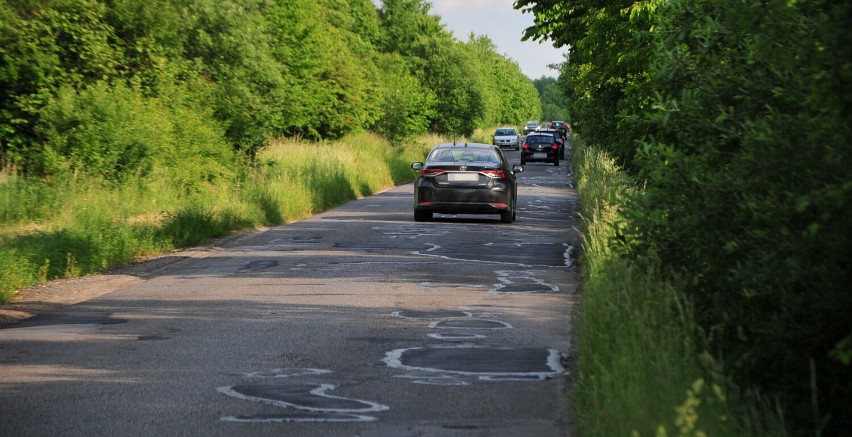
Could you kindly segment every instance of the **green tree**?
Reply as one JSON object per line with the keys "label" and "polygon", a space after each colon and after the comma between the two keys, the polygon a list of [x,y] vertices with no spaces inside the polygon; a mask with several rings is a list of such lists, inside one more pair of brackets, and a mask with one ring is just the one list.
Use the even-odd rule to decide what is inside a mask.
{"label": "green tree", "polygon": [[383,106],[380,110],[378,119],[373,128],[391,140],[398,141],[410,137],[426,133],[430,125],[430,120],[435,118],[435,108],[437,99],[433,93],[411,74],[408,65],[399,54],[386,54],[379,59],[378,64],[382,86],[376,89],[382,93],[381,99]]}
{"label": "green tree", "polygon": [[408,61],[412,72],[436,97],[435,115],[429,128],[437,132],[460,135],[470,135],[484,119],[483,88],[480,78],[479,68],[470,55],[452,35],[441,26],[438,17],[429,14],[430,5],[422,0],[390,0],[384,2],[380,14],[386,34],[383,46],[385,51],[399,53]]}
{"label": "green tree", "polygon": [[643,123],[640,117],[649,107],[649,66],[652,60],[649,13],[657,2],[635,2],[631,0],[604,1],[600,0],[546,0],[542,1],[519,0],[515,2],[516,8],[535,14],[534,25],[525,31],[524,39],[551,40],[555,46],[568,48],[566,62],[562,65],[561,82],[565,82],[573,128],[582,135],[587,143],[599,146],[613,154],[628,170],[635,170],[634,161],[637,139],[651,132],[650,127]]}
{"label": "green tree", "polygon": [[[841,435],[852,426],[847,412],[852,408],[852,368],[837,357],[848,351],[852,297],[848,292],[852,220],[852,183],[845,164],[851,161],[849,118],[849,35],[837,32],[843,8],[818,1],[792,3],[781,1],[726,1],[710,3],[677,2],[660,7],[655,24],[656,54],[653,107],[645,119],[656,127],[656,134],[643,143],[641,169],[648,188],[635,208],[635,252],[653,251],[676,277],[685,278],[699,324],[710,334],[714,351],[729,358],[730,374],[742,385],[752,384],[780,399],[794,434]],[[852,11],[847,1],[844,13]]]}
{"label": "green tree", "polygon": [[541,111],[540,98],[532,82],[525,76],[516,62],[509,60],[497,53],[497,46],[486,36],[476,36],[472,34],[464,47],[470,52],[474,63],[479,66],[480,82],[483,88],[483,96],[485,113],[480,127],[491,127],[497,125],[513,125],[518,126],[531,117],[538,117]]}
{"label": "green tree", "polygon": [[543,77],[534,81],[534,83],[541,100],[542,114],[541,120],[563,120],[570,123],[569,111],[568,109],[569,105],[565,90],[561,88],[556,78]]}
{"label": "green tree", "polygon": [[525,33],[529,38],[548,38],[570,50],[559,81],[565,84],[574,124],[586,140],[607,149],[624,163],[645,189],[627,204],[628,220],[619,239],[637,263],[650,267],[686,292],[710,352],[724,359],[727,371],[740,386],[779,399],[793,435],[842,435],[852,427],[848,413],[852,407],[852,326],[847,315],[852,313],[852,295],[848,294],[852,213],[852,182],[845,167],[852,159],[850,145],[850,32],[843,30],[852,9],[852,2],[760,0],[613,2],[594,0],[517,1],[516,5],[536,13],[535,25]]}
{"label": "green tree", "polygon": [[110,44],[115,38],[113,30],[105,21],[106,7],[96,0],[68,0],[23,2],[0,0],[0,156],[0,167],[10,165],[26,172],[30,170],[40,151],[35,141],[40,112],[64,84],[79,88],[90,82],[115,77],[120,69],[119,61],[123,54]]}

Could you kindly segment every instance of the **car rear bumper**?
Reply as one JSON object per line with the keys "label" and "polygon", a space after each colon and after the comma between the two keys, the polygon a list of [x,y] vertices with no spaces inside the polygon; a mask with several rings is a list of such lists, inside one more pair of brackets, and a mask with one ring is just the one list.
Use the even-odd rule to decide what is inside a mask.
{"label": "car rear bumper", "polygon": [[488,189],[474,188],[470,189],[448,188],[436,188],[429,186],[419,186],[415,202],[415,210],[428,211],[439,213],[460,213],[481,214],[496,213],[511,210],[510,196],[504,186],[495,187]]}
{"label": "car rear bumper", "polygon": [[430,211],[435,213],[448,214],[494,214],[510,210],[510,206],[507,204],[496,206],[492,204],[453,203],[448,202],[425,205],[419,205],[415,207],[415,211]]}
{"label": "car rear bumper", "polygon": [[525,161],[530,161],[532,162],[537,161],[548,162],[552,162],[559,159],[558,151],[550,151],[546,153],[542,152],[522,152],[522,159]]}

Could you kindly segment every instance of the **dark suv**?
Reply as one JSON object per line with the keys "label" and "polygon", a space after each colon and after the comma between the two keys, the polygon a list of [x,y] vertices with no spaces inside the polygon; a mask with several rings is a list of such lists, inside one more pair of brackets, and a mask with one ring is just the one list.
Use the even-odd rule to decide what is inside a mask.
{"label": "dark suv", "polygon": [[549,128],[545,129],[540,129],[539,132],[540,133],[553,135],[556,141],[559,146],[559,159],[565,159],[565,154],[567,138],[567,132],[561,129],[556,129]]}
{"label": "dark suv", "polygon": [[541,161],[552,162],[554,166],[559,166],[559,157],[560,147],[559,143],[554,135],[550,133],[537,133],[528,134],[521,149],[521,165],[525,165],[529,161]]}

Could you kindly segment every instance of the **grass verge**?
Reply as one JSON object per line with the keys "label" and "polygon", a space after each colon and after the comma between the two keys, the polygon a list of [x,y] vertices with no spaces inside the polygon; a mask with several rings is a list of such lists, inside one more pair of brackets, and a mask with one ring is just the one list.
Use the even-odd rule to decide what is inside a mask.
{"label": "grass verge", "polygon": [[414,176],[409,163],[421,160],[432,145],[444,140],[430,136],[392,145],[379,136],[363,133],[328,143],[312,143],[289,139],[275,141],[260,153],[255,163],[241,164],[233,180],[227,183],[207,184],[189,193],[164,178],[130,180],[118,186],[71,176],[63,180],[30,180],[5,174],[0,187],[0,303],[13,298],[16,290],[54,279],[80,276],[127,264],[144,257],[204,243],[235,230],[274,225],[298,220],[348,201],[412,180]]}
{"label": "grass verge", "polygon": [[785,435],[779,416],[759,397],[749,395],[728,382],[721,363],[702,350],[699,332],[693,320],[690,305],[674,284],[663,283],[655,274],[654,260],[631,261],[619,251],[617,228],[625,224],[622,215],[626,197],[635,193],[636,188],[604,152],[585,145],[576,135],[573,142],[573,159],[584,226],[581,265],[583,284],[579,308],[575,318],[577,326],[577,386],[574,403],[580,436],[746,436]]}

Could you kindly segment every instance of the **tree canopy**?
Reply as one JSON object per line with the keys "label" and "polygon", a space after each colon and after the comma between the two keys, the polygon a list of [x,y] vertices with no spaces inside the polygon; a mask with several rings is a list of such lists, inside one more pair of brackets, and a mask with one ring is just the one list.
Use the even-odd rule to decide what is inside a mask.
{"label": "tree canopy", "polygon": [[430,12],[430,4],[422,0],[387,0],[379,8],[369,0],[38,0],[34,1],[0,0],[0,167],[39,177],[73,171],[119,180],[122,174],[141,174],[172,165],[170,149],[192,150],[210,159],[212,168],[226,166],[238,155],[252,156],[276,136],[294,136],[312,140],[334,139],[355,131],[372,130],[394,140],[428,132],[468,135],[477,127],[520,123],[539,107],[537,90],[514,62],[500,55],[489,39],[472,35],[469,41],[457,40]]}
{"label": "tree canopy", "polygon": [[574,127],[588,143],[607,149],[645,189],[627,204],[629,220],[620,237],[626,256],[651,265],[685,290],[708,344],[708,350],[725,361],[726,369],[737,383],[779,400],[793,435],[842,435],[852,428],[852,323],[852,296],[849,292],[852,258],[852,180],[846,167],[852,160],[850,34],[848,26],[852,3],[811,0],[632,1],[566,0],[518,0],[515,7],[535,13],[535,23],[525,34],[527,38],[545,38],[570,49],[559,79],[566,89]]}

